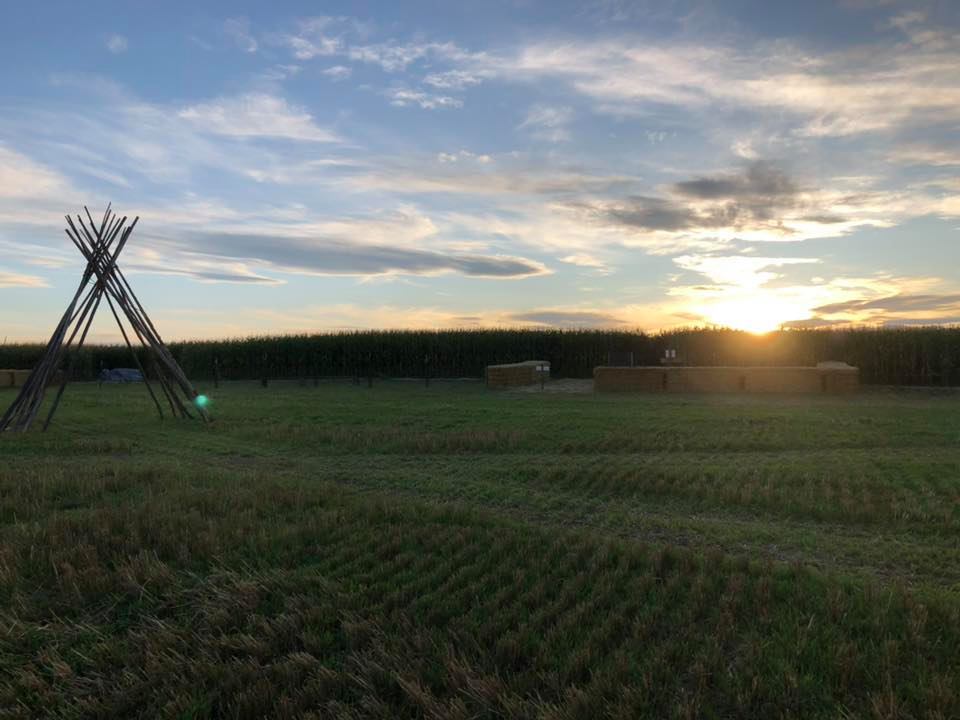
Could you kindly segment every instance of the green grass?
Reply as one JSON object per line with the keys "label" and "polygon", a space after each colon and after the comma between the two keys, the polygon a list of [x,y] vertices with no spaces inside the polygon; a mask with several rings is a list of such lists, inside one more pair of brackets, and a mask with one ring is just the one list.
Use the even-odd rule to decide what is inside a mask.
{"label": "green grass", "polygon": [[478,383],[391,383],[367,387],[228,384],[213,392],[214,425],[157,420],[142,387],[71,386],[51,432],[0,438],[0,717],[632,718],[637,717],[952,718],[960,709],[960,399],[911,393],[865,393],[857,398],[608,396],[486,392]]}

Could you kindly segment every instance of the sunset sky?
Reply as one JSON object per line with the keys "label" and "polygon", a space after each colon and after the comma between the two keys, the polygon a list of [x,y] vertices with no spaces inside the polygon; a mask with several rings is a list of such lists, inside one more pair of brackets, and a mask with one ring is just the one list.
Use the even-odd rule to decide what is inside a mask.
{"label": "sunset sky", "polygon": [[[105,207],[142,218],[120,262],[166,338],[186,338],[382,327],[528,326],[658,328],[717,324],[764,332],[779,326],[960,323],[960,1],[857,0],[813,2],[640,0],[447,2],[38,2],[5,4],[0,52],[0,342],[46,339],[77,286],[82,260],[62,230],[64,213]],[[120,337],[103,316],[92,339],[109,342]]]}

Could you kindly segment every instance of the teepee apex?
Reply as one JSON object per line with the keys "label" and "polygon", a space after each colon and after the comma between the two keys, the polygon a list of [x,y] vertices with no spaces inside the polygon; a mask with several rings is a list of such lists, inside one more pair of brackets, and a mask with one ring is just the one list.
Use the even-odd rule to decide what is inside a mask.
{"label": "teepee apex", "polygon": [[[82,347],[101,301],[105,299],[140,372],[160,417],[164,417],[163,406],[150,380],[151,374],[174,417],[193,417],[189,407],[193,405],[200,418],[208,422],[209,417],[205,409],[194,402],[198,394],[166,346],[117,263],[118,258],[139,220],[137,216],[129,225],[127,216],[118,217],[109,204],[98,225],[85,205],[86,222],[78,213],[76,220],[66,215],[66,234],[84,257],[87,263],[79,286],[50,339],[40,360],[31,373],[14,402],[0,419],[0,430],[26,431],[39,412],[47,388],[60,368],[65,364],[62,380],[44,422],[43,429],[47,429],[56,411],[72,372],[77,354],[69,351]],[[120,317],[125,319],[136,341],[147,350],[146,356],[152,372],[148,374]]]}

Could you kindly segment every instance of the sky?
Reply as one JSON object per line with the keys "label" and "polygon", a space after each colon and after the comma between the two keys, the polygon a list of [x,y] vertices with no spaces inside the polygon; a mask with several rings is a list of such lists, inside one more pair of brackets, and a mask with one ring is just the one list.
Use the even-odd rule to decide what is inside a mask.
{"label": "sky", "polygon": [[[167,340],[366,328],[603,327],[651,330],[712,324],[751,330],[849,325],[916,325],[960,322],[960,2],[842,0],[772,3],[767,0],[555,0],[287,2],[70,2],[9,3],[0,32],[0,342],[46,340],[75,291],[84,263],[64,232],[64,214],[113,209],[141,220],[118,262]],[[120,335],[108,313],[96,321],[91,341],[116,342]]]}

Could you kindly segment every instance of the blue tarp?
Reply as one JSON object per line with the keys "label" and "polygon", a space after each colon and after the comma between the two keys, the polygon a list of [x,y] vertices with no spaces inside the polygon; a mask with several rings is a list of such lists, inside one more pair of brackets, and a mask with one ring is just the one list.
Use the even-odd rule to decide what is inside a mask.
{"label": "blue tarp", "polygon": [[105,369],[100,372],[99,377],[99,382],[116,383],[143,382],[143,377],[139,369],[121,368],[116,368],[114,369]]}

